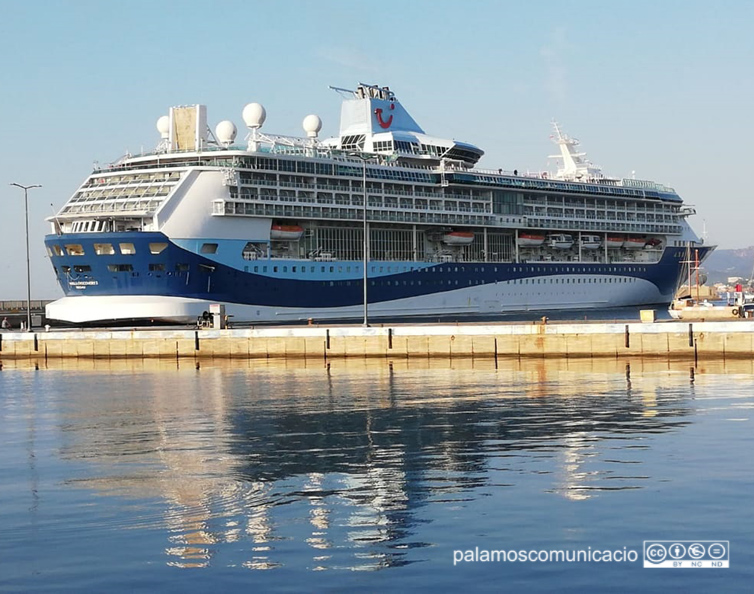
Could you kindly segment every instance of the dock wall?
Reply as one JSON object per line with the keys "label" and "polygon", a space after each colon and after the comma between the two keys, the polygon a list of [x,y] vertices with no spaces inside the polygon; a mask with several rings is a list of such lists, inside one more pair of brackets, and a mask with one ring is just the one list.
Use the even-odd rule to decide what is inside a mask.
{"label": "dock wall", "polygon": [[373,327],[341,326],[274,327],[219,330],[74,330],[30,333],[0,332],[0,359],[95,358],[313,358],[317,359],[367,357],[409,358],[426,357],[516,357],[521,358],[544,357],[587,358],[654,357],[688,359],[711,358],[751,358],[754,353],[754,320],[718,322],[595,323],[406,325]]}

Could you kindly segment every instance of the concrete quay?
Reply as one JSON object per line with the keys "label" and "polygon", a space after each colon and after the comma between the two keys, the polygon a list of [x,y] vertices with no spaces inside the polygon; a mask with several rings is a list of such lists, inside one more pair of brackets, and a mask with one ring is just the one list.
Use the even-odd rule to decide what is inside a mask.
{"label": "concrete quay", "polygon": [[74,330],[43,332],[0,332],[0,360],[64,358],[91,359],[163,358],[215,358],[248,359],[301,358],[322,360],[344,358],[533,358],[542,357],[597,358],[648,357],[691,360],[718,358],[751,358],[754,353],[754,320],[736,320],[719,322],[682,322],[544,323],[444,324],[373,326],[334,326],[274,327],[216,330],[212,329]]}

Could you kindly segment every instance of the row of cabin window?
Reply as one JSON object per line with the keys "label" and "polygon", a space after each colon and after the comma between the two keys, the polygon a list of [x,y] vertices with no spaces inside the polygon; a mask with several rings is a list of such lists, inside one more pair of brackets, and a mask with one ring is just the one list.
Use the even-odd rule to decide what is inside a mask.
{"label": "row of cabin window", "polygon": [[608,277],[580,278],[565,278],[561,279],[557,278],[515,279],[507,282],[511,284],[591,284],[614,283],[621,283],[636,282],[637,278],[626,277],[612,278]]}
{"label": "row of cabin window", "polygon": [[[514,284],[582,284],[621,283],[636,282],[635,278],[591,278],[583,279],[579,278],[553,279],[518,279],[507,282]],[[416,283],[419,287],[423,284],[421,280],[415,281],[396,281],[388,280],[384,281],[370,281],[371,286],[401,286],[412,286]],[[109,272],[133,272],[133,264],[111,264],[107,267]],[[445,280],[441,279],[424,281],[426,285],[459,285],[459,280]],[[150,272],[160,272],[165,271],[165,265],[160,263],[148,265]],[[84,273],[91,272],[91,267],[87,265],[73,266],[75,273]],[[352,281],[329,281],[330,286],[341,285],[350,286]],[[471,285],[485,284],[483,280],[477,279],[473,280],[469,279],[466,284]],[[180,264],[176,266],[176,271],[188,271],[188,265]],[[70,273],[71,266],[61,266],[60,270],[64,273]],[[302,273],[306,268],[302,267]],[[314,272],[314,266],[310,270]],[[324,286],[328,282],[323,282]]]}
{"label": "row of cabin window", "polygon": [[[633,283],[638,279],[624,277],[622,278],[599,278],[579,279],[521,279],[508,282],[514,284],[572,284]],[[385,280],[369,280],[370,286],[407,286],[420,285],[431,286],[435,285],[446,286],[457,286],[464,283],[457,280],[440,280],[411,281]],[[350,286],[361,282],[355,280],[353,281],[322,281],[322,286]],[[465,283],[469,286],[475,285],[486,284],[483,279],[470,279]]]}
{"label": "row of cabin window", "polygon": [[[515,266],[512,268],[513,272],[538,272],[563,273],[561,272],[588,274],[596,271],[582,268],[582,270],[575,266],[565,266],[549,265],[547,266]],[[604,270],[599,272],[617,272],[621,273],[630,272],[646,272],[646,266],[624,266],[620,267],[614,266],[609,266]],[[484,271],[484,266],[481,270]]]}
{"label": "row of cabin window", "polygon": [[[132,272],[134,268],[132,264],[108,264],[107,268],[109,272]],[[164,272],[167,266],[163,263],[149,263],[149,272]],[[87,273],[91,272],[91,266],[87,265],[75,265],[72,270],[76,273]],[[174,267],[176,272],[184,272],[188,271],[190,267],[189,264],[178,264]],[[59,267],[60,271],[67,274],[71,273],[71,266],[64,265]]]}
{"label": "row of cabin window", "polygon": [[[550,278],[540,279],[515,279],[507,282],[514,284],[583,284],[587,284],[636,282],[633,278],[599,278],[576,278],[554,279]],[[133,264],[111,264],[107,266],[109,272],[133,272]],[[165,264],[159,263],[150,263],[149,272],[162,272],[166,270]],[[75,273],[84,273],[91,272],[91,267],[87,265],[77,265],[73,267]],[[438,284],[459,285],[458,281],[431,281],[424,281],[428,284]],[[372,286],[377,283],[397,286],[402,281],[371,281]],[[190,266],[186,264],[177,264],[176,271],[187,271]],[[71,267],[63,265],[59,269],[65,273],[70,273]],[[479,284],[484,281],[479,280],[473,281],[469,279],[468,284]],[[414,285],[414,281],[404,281],[403,285]],[[301,266],[301,272],[306,273],[306,267]],[[273,267],[273,271],[277,272],[278,267]],[[314,265],[309,270],[314,273]],[[283,272],[287,272],[287,267],[283,267]],[[350,272],[350,267],[346,267],[346,272]],[[323,273],[326,267],[320,267]],[[351,281],[342,281],[349,285]],[[417,285],[421,285],[422,281],[417,281]],[[295,265],[291,272],[296,272]],[[264,266],[262,272],[267,272]],[[258,272],[258,265],[254,271]],[[331,265],[330,272],[334,271]],[[342,272],[341,266],[338,271]]]}
{"label": "row of cabin window", "polygon": [[[413,271],[428,273],[432,271],[440,273],[445,272],[459,272],[459,267],[461,272],[466,272],[466,266],[443,267],[416,269],[412,267],[403,266],[403,267],[396,266],[394,272],[398,273],[403,272]],[[553,268],[549,267],[535,267],[513,266],[513,272],[565,272],[567,273],[586,272],[577,270],[576,267]],[[617,267],[608,267],[607,272],[646,272],[646,267],[629,266],[619,270]],[[70,255],[84,255],[84,252],[80,245],[66,245],[66,252]],[[120,244],[121,254],[130,255],[136,253],[132,244]],[[108,269],[112,272],[127,271],[124,267],[129,266],[128,270],[133,270],[132,265],[128,264],[119,265],[108,265]],[[371,266],[371,272],[390,273],[393,271],[391,266]],[[167,244],[150,244],[150,253],[157,254],[164,250]],[[148,265],[150,271],[165,271],[165,264],[152,263]],[[74,266],[74,271],[79,273],[91,271],[91,267],[86,265]],[[351,273],[351,266],[337,266],[337,273],[344,273],[344,267],[346,273]],[[288,273],[288,266],[272,266],[272,272],[277,273],[281,267],[283,273]],[[320,266],[320,272],[326,272],[326,267],[330,273],[335,273],[335,266]],[[176,264],[176,271],[188,271],[188,265],[186,264]],[[474,266],[473,272],[486,272],[486,266]],[[60,269],[67,273],[70,272],[70,266],[64,266]],[[299,267],[295,266],[291,266],[291,272],[296,273]],[[306,266],[300,266],[300,273],[306,273]],[[253,272],[258,273],[261,266],[254,266]],[[262,266],[262,272],[266,273],[269,266]],[[105,255],[113,255],[115,251],[107,251]],[[315,272],[315,266],[309,267],[311,273]],[[492,267],[492,272],[498,272],[498,267]],[[360,268],[354,267],[354,272],[360,272]],[[564,282],[570,282],[571,279],[565,279]],[[244,267],[247,272],[249,267]],[[55,255],[62,255],[61,252]],[[59,249],[59,245],[54,247]],[[523,280],[513,282],[523,282]],[[559,282],[556,278],[555,283]],[[101,252],[97,255],[103,255]],[[80,251],[76,248],[81,248]]]}
{"label": "row of cabin window", "polygon": [[[416,272],[422,273],[466,272],[467,266],[428,267],[422,268],[396,266],[394,271],[392,266],[371,266],[371,272],[387,273]],[[540,272],[559,273],[592,274],[596,271],[580,270],[575,267],[533,267],[513,266],[513,272]],[[646,267],[634,266],[620,267],[608,267],[604,272],[624,273],[629,272],[646,272]],[[282,267],[283,274],[288,272],[288,266],[272,266],[272,272],[279,272]],[[473,266],[473,272],[486,272],[488,267],[482,266]],[[261,271],[265,274],[268,270],[268,266],[261,266]],[[300,266],[300,273],[306,273],[306,266]],[[344,266],[337,266],[337,272],[344,272]],[[296,273],[299,267],[291,266],[291,272]],[[253,272],[260,272],[260,266],[254,266]],[[320,272],[326,272],[326,266],[320,266]],[[329,272],[335,272],[335,266],[329,266]],[[352,268],[346,265],[345,272],[350,273]],[[354,272],[361,272],[361,267],[354,267]],[[316,266],[310,266],[310,272],[315,272]],[[498,267],[491,267],[491,271],[497,273]],[[472,266],[468,266],[470,273]],[[249,267],[244,267],[247,272]]]}

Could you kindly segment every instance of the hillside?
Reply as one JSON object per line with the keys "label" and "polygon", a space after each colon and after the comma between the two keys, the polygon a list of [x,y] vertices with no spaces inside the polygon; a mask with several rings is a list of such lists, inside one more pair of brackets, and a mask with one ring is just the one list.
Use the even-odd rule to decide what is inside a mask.
{"label": "hillside", "polygon": [[725,282],[728,277],[737,276],[745,278],[751,278],[754,267],[754,246],[740,249],[717,249],[706,259],[702,267],[706,271],[708,278],[708,284],[713,284],[719,282]]}

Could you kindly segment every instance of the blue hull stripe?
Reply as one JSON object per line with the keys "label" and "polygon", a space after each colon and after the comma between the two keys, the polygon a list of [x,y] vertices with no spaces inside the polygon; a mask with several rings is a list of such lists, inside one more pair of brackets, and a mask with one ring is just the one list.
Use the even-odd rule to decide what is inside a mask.
{"label": "blue hull stripe", "polygon": [[[55,253],[54,245],[65,251],[65,244],[81,244],[85,256],[52,256],[51,260],[65,295],[162,295],[258,306],[316,308],[353,306],[361,303],[363,298],[361,261],[313,262],[309,260],[267,260],[245,261],[239,256],[236,265],[223,264],[180,247],[158,232],[48,235],[45,244]],[[659,263],[630,263],[608,264],[568,262],[560,263],[481,263],[371,262],[369,266],[383,269],[382,273],[370,274],[369,301],[375,303],[439,293],[482,284],[556,276],[564,277],[582,275],[638,278],[653,283],[661,294],[672,298],[686,254],[684,247],[667,247]],[[118,243],[132,243],[136,249],[133,255],[95,255],[94,243],[112,244],[118,253]],[[167,243],[168,247],[159,254],[150,254],[149,243]],[[700,260],[710,248],[699,248]],[[122,271],[116,272],[107,268],[121,265]],[[402,272],[386,273],[388,267]],[[70,267],[70,273],[63,272],[64,265]]]}

